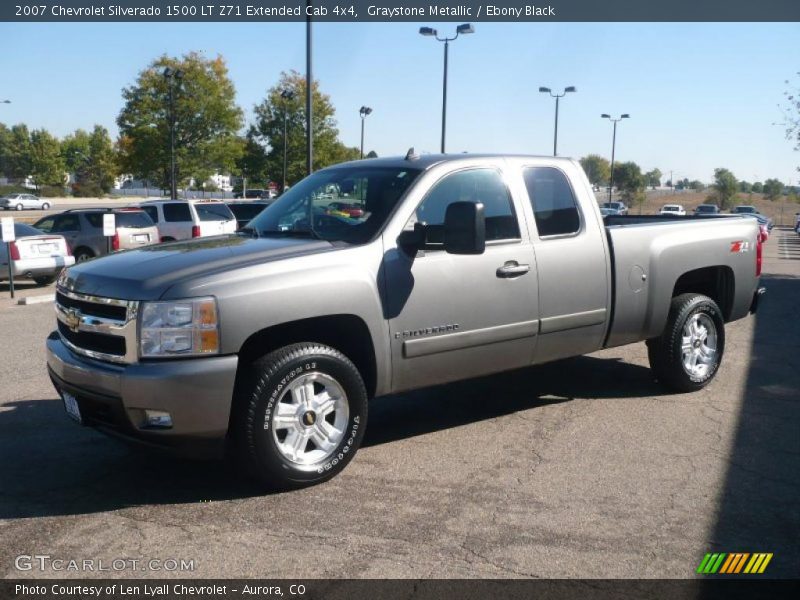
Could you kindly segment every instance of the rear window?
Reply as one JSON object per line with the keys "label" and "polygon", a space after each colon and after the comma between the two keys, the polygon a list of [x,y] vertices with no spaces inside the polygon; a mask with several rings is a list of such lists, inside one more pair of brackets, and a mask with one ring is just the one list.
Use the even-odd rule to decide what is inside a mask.
{"label": "rear window", "polygon": [[43,233],[42,231],[35,228],[26,224],[20,223],[15,223],[14,226],[15,235],[17,238],[42,235]]}
{"label": "rear window", "polygon": [[115,213],[116,223],[116,227],[131,228],[142,228],[151,227],[155,224],[150,217],[143,211],[125,211]]}
{"label": "rear window", "polygon": [[238,220],[251,220],[267,207],[263,204],[239,204],[237,205],[230,205],[228,206]]}
{"label": "rear window", "polygon": [[194,205],[200,221],[218,221],[233,220],[234,217],[227,205],[220,203],[197,203]]}
{"label": "rear window", "polygon": [[[570,186],[564,174],[555,168],[547,167],[525,168],[523,175],[528,194],[532,204],[537,227],[540,237],[573,234],[580,230],[580,218],[576,202]],[[612,202],[605,205],[610,208],[617,208],[609,205],[618,204]]]}
{"label": "rear window", "polygon": [[154,223],[158,221],[158,212],[156,206],[142,206],[142,210],[148,214],[148,215]]}
{"label": "rear window", "polygon": [[184,203],[170,203],[162,205],[162,207],[165,222],[191,222],[192,220],[188,204]]}

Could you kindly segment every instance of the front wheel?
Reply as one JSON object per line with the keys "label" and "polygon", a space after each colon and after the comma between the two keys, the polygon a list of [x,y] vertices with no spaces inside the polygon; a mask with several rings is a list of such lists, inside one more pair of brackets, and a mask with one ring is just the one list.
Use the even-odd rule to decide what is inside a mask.
{"label": "front wheel", "polygon": [[41,209],[43,210],[47,210],[50,208],[50,204],[46,202],[42,204]]}
{"label": "front wheel", "polygon": [[16,211],[22,211],[24,207],[23,208],[23,204],[20,203],[15,206]]}
{"label": "front wheel", "polygon": [[681,392],[689,392],[702,389],[714,378],[720,366],[724,351],[725,339],[724,320],[720,309],[712,299],[704,295],[688,293],[673,298],[665,330],[660,337],[647,340],[649,363],[658,380],[668,387]]}
{"label": "front wheel", "polygon": [[237,387],[235,400],[239,415],[234,434],[237,438],[239,459],[255,477],[268,487],[282,489],[308,486],[328,480],[343,470],[355,454],[362,440],[367,420],[367,393],[360,373],[351,361],[336,349],[316,343],[301,343],[284,347],[263,357],[243,369]]}

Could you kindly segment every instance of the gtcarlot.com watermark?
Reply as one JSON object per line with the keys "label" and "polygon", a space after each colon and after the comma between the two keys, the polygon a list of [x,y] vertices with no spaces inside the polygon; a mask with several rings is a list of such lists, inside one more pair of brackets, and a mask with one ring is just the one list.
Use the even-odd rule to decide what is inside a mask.
{"label": "gtcarlot.com watermark", "polygon": [[44,554],[23,555],[16,556],[14,563],[15,568],[19,571],[58,572],[113,572],[136,571],[167,572],[191,572],[196,569],[195,559],[172,558],[158,559],[154,558],[148,559],[122,558],[104,559],[100,558],[90,559],[59,558]]}

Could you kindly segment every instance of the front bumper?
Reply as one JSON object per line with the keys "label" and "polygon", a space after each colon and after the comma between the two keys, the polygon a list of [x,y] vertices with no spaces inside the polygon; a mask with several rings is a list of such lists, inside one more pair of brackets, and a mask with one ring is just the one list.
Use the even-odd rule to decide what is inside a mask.
{"label": "front bumper", "polygon": [[766,293],[766,287],[758,287],[754,294],[749,313],[754,315],[757,311],[761,297]]}
{"label": "front bumper", "polygon": [[[173,450],[181,454],[202,457],[215,457],[223,455],[228,429],[238,357],[230,356],[144,362],[128,365],[111,364],[76,355],[65,346],[57,332],[52,332],[46,341],[48,372],[59,395],[63,390],[75,396],[85,424],[119,437],[156,447]],[[173,426],[168,429],[152,428],[145,425],[145,409],[170,412]]]}

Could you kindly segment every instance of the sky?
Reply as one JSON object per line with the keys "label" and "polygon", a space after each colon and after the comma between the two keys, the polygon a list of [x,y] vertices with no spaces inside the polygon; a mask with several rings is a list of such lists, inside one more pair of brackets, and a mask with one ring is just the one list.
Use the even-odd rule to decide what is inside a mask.
{"label": "sky", "polygon": [[[618,124],[616,160],[637,162],[644,170],[658,168],[667,176],[712,181],[714,167],[728,167],[739,179],[754,181],[772,177],[797,184],[800,155],[785,138],[780,107],[788,80],[798,83],[800,24],[794,23],[476,23],[474,35],[462,36],[450,45],[447,151],[552,154],[554,99],[537,91],[541,85],[557,90],[573,84],[578,89],[560,102],[558,153],[580,158],[592,152],[611,158],[612,125],[599,115],[629,113],[631,118]],[[121,89],[133,83],[138,73],[160,54],[179,55],[195,50],[225,59],[249,124],[253,107],[277,81],[282,70],[305,71],[305,23],[1,23],[4,50],[0,59],[0,100],[8,98],[12,104],[0,104],[0,122],[46,128],[58,136],[99,123],[117,135],[115,120],[122,106]],[[314,25],[314,75],[335,106],[341,141],[358,147],[360,134],[359,108],[364,104],[374,108],[366,123],[366,149],[382,155],[404,154],[412,146],[419,152],[439,152],[441,130],[442,44],[417,33],[420,23],[318,23]],[[443,34],[454,32],[456,23],[429,23]]]}

